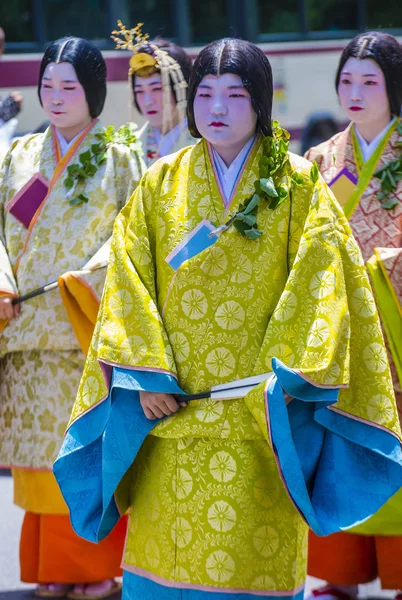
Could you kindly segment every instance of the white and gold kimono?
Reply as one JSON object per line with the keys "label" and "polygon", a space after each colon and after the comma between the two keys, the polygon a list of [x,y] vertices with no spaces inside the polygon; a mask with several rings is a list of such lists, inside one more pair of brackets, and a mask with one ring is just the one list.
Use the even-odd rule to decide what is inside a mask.
{"label": "white and gold kimono", "polygon": [[[20,296],[58,279],[64,273],[63,283],[71,281],[81,292],[73,300],[97,307],[102,293],[106,269],[99,269],[85,275],[77,273],[109,239],[116,215],[135,189],[144,169],[143,161],[123,144],[108,145],[106,160],[93,175],[77,188],[77,193],[84,191],[89,201],[72,206],[69,201],[65,184],[68,166],[80,162],[80,156],[98,141],[105,128],[95,119],[77,138],[62,158],[56,131],[50,127],[44,134],[29,135],[14,143],[3,164],[0,177],[0,294]],[[0,339],[0,465],[13,467],[16,482],[15,501],[26,510],[61,513],[66,510],[49,471],[57,454],[77,390],[84,363],[84,357],[58,290],[54,290],[22,303],[20,316],[2,325]],[[16,197],[36,173],[50,184],[47,193],[27,228],[9,211]],[[80,307],[84,318],[87,306]]]}

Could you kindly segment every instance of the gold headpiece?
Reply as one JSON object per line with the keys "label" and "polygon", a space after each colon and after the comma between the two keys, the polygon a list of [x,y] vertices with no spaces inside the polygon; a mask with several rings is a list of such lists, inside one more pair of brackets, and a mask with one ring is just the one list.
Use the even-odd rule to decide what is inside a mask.
{"label": "gold headpiece", "polygon": [[[178,62],[165,51],[149,41],[149,34],[142,34],[142,29],[143,23],[139,23],[132,29],[127,29],[119,19],[118,26],[121,29],[112,31],[111,39],[116,42],[116,49],[130,50],[133,54],[129,62],[129,69],[128,74],[130,79],[133,74],[140,77],[148,77],[156,72],[160,72],[161,76],[163,91],[163,107],[164,117],[163,134],[171,129],[172,121],[171,93],[170,80],[172,81],[176,96],[179,115],[180,120],[185,118],[186,110],[186,93],[187,83],[184,79],[181,68]],[[145,45],[149,46],[151,53],[138,51],[138,50]]]}
{"label": "gold headpiece", "polygon": [[[127,29],[119,19],[118,24],[120,30],[112,31],[111,39],[116,42],[116,49],[130,50],[133,54],[129,62],[129,75],[136,74],[143,77],[147,77],[160,68],[158,57],[154,46],[148,41],[149,35],[147,34],[143,35],[141,29],[144,23],[138,23],[136,27],[132,29]],[[152,55],[146,52],[138,52],[139,47],[145,44],[149,45],[152,51]]]}

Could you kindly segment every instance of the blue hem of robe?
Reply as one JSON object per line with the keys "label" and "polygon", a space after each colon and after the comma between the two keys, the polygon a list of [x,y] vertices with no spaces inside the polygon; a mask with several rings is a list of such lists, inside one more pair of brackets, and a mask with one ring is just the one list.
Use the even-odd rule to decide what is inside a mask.
{"label": "blue hem of robe", "polygon": [[[316,387],[274,358],[272,362],[276,378],[270,383],[267,398],[267,410],[269,417],[272,442],[278,465],[290,497],[312,530],[318,535],[326,535],[352,527],[370,518],[402,485],[402,451],[400,443],[396,436],[384,430],[331,409],[337,401],[338,389]],[[294,399],[286,406],[284,391]]]}
{"label": "blue hem of robe", "polygon": [[227,593],[223,591],[215,592],[200,590],[196,590],[185,588],[175,588],[164,586],[151,580],[129,572],[124,570],[123,579],[122,600],[137,600],[141,598],[148,600],[249,600],[261,598],[266,598],[270,600],[303,600],[304,589],[293,595],[275,595],[275,591],[271,594],[258,595],[251,593]]}
{"label": "blue hem of robe", "polygon": [[[350,527],[367,519],[387,501],[402,485],[402,454],[400,442],[391,433],[334,412],[329,409],[337,400],[338,390],[317,388],[278,360],[273,358],[272,363],[275,376],[270,383],[267,395],[267,409],[273,447],[284,482],[291,499],[313,531],[321,536]],[[54,473],[70,512],[71,523],[77,534],[90,541],[99,542],[110,532],[120,517],[114,494],[120,481],[133,462],[145,438],[161,419],[150,421],[144,415],[139,400],[139,391],[143,390],[176,394],[183,393],[174,377],[163,373],[131,370],[113,366],[109,396],[105,400],[73,423],[68,430],[58,457],[54,465]],[[294,399],[286,406],[284,391]]]}

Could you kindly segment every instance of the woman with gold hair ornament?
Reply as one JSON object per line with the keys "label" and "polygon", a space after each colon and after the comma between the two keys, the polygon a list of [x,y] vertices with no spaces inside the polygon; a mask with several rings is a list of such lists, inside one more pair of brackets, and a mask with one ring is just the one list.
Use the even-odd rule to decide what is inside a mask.
{"label": "woman with gold hair ornament", "polygon": [[[51,470],[61,442],[81,376],[97,313],[105,279],[108,244],[115,218],[136,187],[145,168],[136,148],[138,144],[132,124],[117,131],[103,127],[99,120],[106,98],[106,66],[101,53],[93,44],[81,38],[69,37],[50,43],[41,62],[38,85],[39,100],[51,125],[44,133],[24,136],[13,144],[4,161],[0,174],[0,465],[12,467],[15,503],[25,510],[20,545],[21,580],[28,583],[37,583],[36,596],[94,599],[107,597],[119,588],[113,577],[121,575],[120,564],[125,532],[124,522],[98,547],[77,536],[71,526],[67,509]],[[43,286],[56,282],[46,294]],[[21,296],[34,295],[20,304]]]}
{"label": "woman with gold hair ornament", "polygon": [[[147,35],[143,36],[141,30],[142,24],[131,30],[126,30],[124,26],[119,22],[120,31],[114,31],[112,37],[116,44],[118,49],[130,49],[133,53],[129,65],[129,84],[132,95],[132,102],[143,119],[148,120],[138,134],[143,144],[145,160],[148,166],[160,158],[189,145],[193,145],[196,141],[190,134],[188,130],[186,112],[188,81],[191,73],[192,63],[191,59],[183,48],[171,42],[161,38],[149,40]],[[123,40],[118,35],[123,36]]]}
{"label": "woman with gold hair ornament", "polygon": [[[70,424],[54,471],[70,509],[73,527],[83,536],[94,541],[102,539],[129,507],[128,533],[123,562],[123,599],[248,600],[257,597],[302,599],[306,573],[308,524],[319,534],[329,534],[366,519],[402,485],[401,433],[379,319],[362,259],[346,218],[313,164],[288,152],[289,134],[271,119],[273,85],[270,63],[259,47],[239,39],[222,39],[200,51],[189,81],[188,115],[190,132],[201,140],[195,145],[161,159],[149,168],[133,196],[116,221],[106,286],[96,328]],[[361,312],[361,297],[367,308]]]}
{"label": "woman with gold hair ornament", "polygon": [[[316,160],[323,177],[330,184],[348,219],[367,266],[381,319],[389,357],[394,388],[400,419],[402,415],[402,135],[402,124],[400,116],[402,101],[402,48],[393,36],[380,32],[367,32],[352,39],[341,55],[336,76],[335,85],[341,106],[351,123],[345,130],[307,152],[306,158]],[[324,587],[314,590],[310,600],[351,600],[357,597],[358,585],[380,578],[383,589],[402,590],[402,489],[374,517],[351,533],[341,533],[324,539],[311,535],[309,549],[309,573],[328,582]],[[363,298],[359,301],[361,311],[368,311]],[[380,403],[374,410],[382,410],[379,397]],[[373,480],[373,487],[380,483]]]}

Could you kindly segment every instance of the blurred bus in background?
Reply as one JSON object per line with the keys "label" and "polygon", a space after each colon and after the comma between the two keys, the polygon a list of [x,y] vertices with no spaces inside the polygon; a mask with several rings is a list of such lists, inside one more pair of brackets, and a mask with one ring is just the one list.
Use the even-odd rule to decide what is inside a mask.
{"label": "blurred bus in background", "polygon": [[226,36],[238,36],[257,43],[269,57],[274,73],[274,115],[292,134],[292,149],[300,152],[304,129],[309,121],[323,119],[326,138],[331,135],[331,120],[340,130],[345,124],[345,118],[338,104],[334,86],[335,71],[341,51],[351,37],[367,29],[382,29],[402,38],[402,11],[395,0],[273,0],[9,0],[0,4],[0,25],[6,33],[6,51],[0,63],[0,96],[5,96],[12,90],[21,90],[24,96],[23,110],[19,116],[18,134],[36,130],[44,120],[37,96],[37,81],[39,65],[43,50],[49,41],[69,34],[90,39],[102,49],[107,63],[109,80],[107,101],[101,118],[104,124],[118,125],[132,118],[129,106],[131,97],[127,77],[129,53],[114,51],[109,35],[119,18],[128,27],[134,27],[139,21],[144,22],[143,31],[153,36],[159,35],[171,39],[187,48],[191,56],[195,57],[200,47],[215,39]]}

